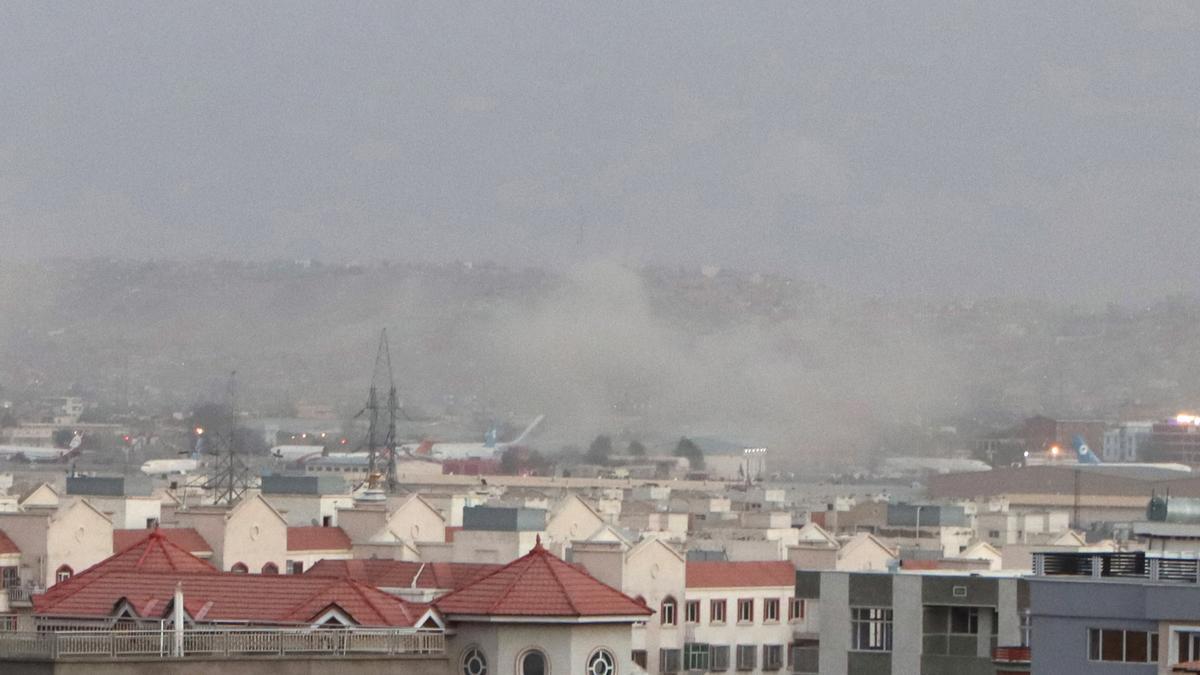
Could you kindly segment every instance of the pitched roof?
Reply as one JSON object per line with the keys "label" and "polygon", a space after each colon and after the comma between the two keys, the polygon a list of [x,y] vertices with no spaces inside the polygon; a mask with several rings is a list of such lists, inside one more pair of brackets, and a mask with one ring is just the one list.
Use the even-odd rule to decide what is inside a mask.
{"label": "pitched roof", "polygon": [[334,605],[357,624],[365,626],[414,626],[428,610],[428,605],[408,602],[379,590],[351,580],[301,575],[256,575],[215,572],[211,574],[113,571],[104,574],[72,577],[33,599],[35,614],[44,616],[97,618],[112,616],[116,607],[125,602],[141,617],[164,617],[171,603],[176,585],[181,583],[186,609],[195,621],[218,622],[244,622],[267,625],[312,623]]}
{"label": "pitched roof", "polygon": [[[213,550],[210,544],[193,528],[160,528],[155,530],[173,544],[194,555],[203,554],[211,554]],[[113,531],[113,551],[121,551],[132,546],[146,537],[152,530],[140,529],[120,529]]]}
{"label": "pitched roof", "polygon": [[341,527],[301,526],[299,527],[287,527],[287,551],[310,551],[349,550],[353,547],[350,538]]}
{"label": "pitched roof", "polygon": [[381,588],[413,588],[429,590],[457,590],[476,580],[501,568],[501,564],[444,562],[425,563],[408,561],[372,559],[340,560],[322,559],[304,573],[318,576],[347,578]]}
{"label": "pitched roof", "polygon": [[0,554],[19,554],[21,549],[0,529]]}
{"label": "pitched roof", "polygon": [[605,617],[647,616],[653,613],[646,605],[599,581],[581,569],[565,562],[548,552],[539,542],[524,556],[436,600],[433,604],[445,614],[476,616],[600,618]]}
{"label": "pitched roof", "polygon": [[796,570],[790,561],[688,561],[686,568],[686,588],[733,588],[794,586],[796,582]]}

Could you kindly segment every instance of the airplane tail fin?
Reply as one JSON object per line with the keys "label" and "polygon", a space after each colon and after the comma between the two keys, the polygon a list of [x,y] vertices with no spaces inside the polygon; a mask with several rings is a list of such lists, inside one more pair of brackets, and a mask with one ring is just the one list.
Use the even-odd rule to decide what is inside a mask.
{"label": "airplane tail fin", "polygon": [[1078,463],[1095,464],[1101,464],[1100,460],[1089,448],[1083,436],[1079,435],[1075,435],[1072,440],[1072,444],[1077,454]]}
{"label": "airplane tail fin", "polygon": [[509,443],[511,445],[518,445],[522,443],[544,419],[545,415],[540,413],[514,440]]}

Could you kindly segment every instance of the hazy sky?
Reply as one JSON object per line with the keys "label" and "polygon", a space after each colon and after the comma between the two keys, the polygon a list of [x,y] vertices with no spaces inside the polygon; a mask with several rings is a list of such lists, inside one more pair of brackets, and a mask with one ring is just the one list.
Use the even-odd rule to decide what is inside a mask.
{"label": "hazy sky", "polygon": [[0,12],[0,258],[60,255],[315,257],[328,259],[479,260],[559,266],[597,257],[763,269],[870,293],[1032,295],[1093,300],[1200,290],[1196,248],[1200,232],[1200,5],[1188,2],[784,3],[235,3],[49,3],[8,0]]}

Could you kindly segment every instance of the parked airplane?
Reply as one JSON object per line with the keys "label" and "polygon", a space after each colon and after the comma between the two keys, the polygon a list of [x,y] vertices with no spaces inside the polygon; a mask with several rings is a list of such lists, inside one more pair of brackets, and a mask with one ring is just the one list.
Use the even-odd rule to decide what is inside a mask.
{"label": "parked airplane", "polygon": [[0,445],[0,457],[13,460],[35,462],[63,462],[81,454],[82,435],[76,432],[67,448],[8,445]]}
{"label": "parked airplane", "polygon": [[1173,463],[1129,463],[1125,462],[1107,463],[1101,461],[1089,448],[1084,437],[1080,435],[1075,435],[1072,440],[1072,445],[1076,453],[1077,461],[1082,467],[1100,470],[1111,473],[1135,473],[1158,472],[1166,474],[1191,474],[1192,470],[1188,465]]}
{"label": "parked airplane", "polygon": [[544,419],[545,415],[538,415],[514,440],[506,442],[497,442],[497,431],[494,427],[485,434],[485,440],[481,443],[467,443],[443,442],[427,440],[421,443],[401,446],[402,450],[410,454],[441,459],[489,458],[497,456],[510,447],[522,445],[526,439]]}
{"label": "parked airplane", "polygon": [[196,444],[188,459],[156,459],[146,461],[140,468],[142,473],[153,476],[165,476],[171,474],[187,474],[195,471],[201,466],[200,455],[204,447],[204,441],[203,430],[198,430]]}
{"label": "parked airplane", "polygon": [[311,459],[323,456],[325,454],[325,450],[323,446],[315,445],[279,445],[271,448],[270,453],[274,458],[279,459],[287,463],[303,463]]}

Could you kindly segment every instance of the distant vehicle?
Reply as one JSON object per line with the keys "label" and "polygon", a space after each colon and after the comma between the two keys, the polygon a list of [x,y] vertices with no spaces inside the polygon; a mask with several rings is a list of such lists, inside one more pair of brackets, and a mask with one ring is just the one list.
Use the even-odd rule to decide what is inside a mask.
{"label": "distant vehicle", "polygon": [[1129,463],[1125,462],[1107,463],[1101,461],[1089,448],[1084,437],[1080,435],[1075,435],[1072,440],[1072,445],[1075,451],[1078,466],[1102,471],[1110,473],[1135,473],[1158,472],[1169,474],[1192,474],[1192,468],[1186,465],[1175,463]]}
{"label": "distant vehicle", "polygon": [[12,460],[40,463],[47,462],[64,462],[81,454],[82,436],[78,431],[73,437],[67,448],[9,445],[0,445],[0,457]]}
{"label": "distant vehicle", "polygon": [[523,444],[526,439],[544,419],[545,415],[538,415],[516,438],[508,442],[497,442],[497,431],[494,427],[488,431],[482,443],[443,442],[428,440],[421,443],[401,446],[402,450],[409,454],[440,459],[492,458],[503,453],[506,449]]}

